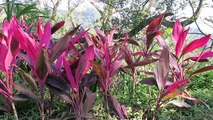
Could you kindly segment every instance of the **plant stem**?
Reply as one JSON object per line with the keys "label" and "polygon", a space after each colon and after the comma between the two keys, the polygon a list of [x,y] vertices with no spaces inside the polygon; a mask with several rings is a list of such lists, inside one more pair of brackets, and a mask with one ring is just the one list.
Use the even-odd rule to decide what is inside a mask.
{"label": "plant stem", "polygon": [[19,120],[18,117],[15,105],[13,101],[11,102],[12,106],[12,107],[14,114],[16,120]]}
{"label": "plant stem", "polygon": [[40,91],[41,97],[40,102],[41,110],[41,114],[42,120],[44,120],[44,87],[42,83],[40,85]]}

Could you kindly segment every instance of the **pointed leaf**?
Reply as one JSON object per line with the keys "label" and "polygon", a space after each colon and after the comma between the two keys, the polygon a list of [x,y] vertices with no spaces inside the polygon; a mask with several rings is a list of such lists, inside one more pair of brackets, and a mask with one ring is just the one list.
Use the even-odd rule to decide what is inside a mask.
{"label": "pointed leaf", "polygon": [[84,54],[85,55],[82,55],[79,62],[78,67],[76,71],[76,75],[75,76],[76,80],[76,84],[78,85],[80,81],[89,69],[91,65],[90,62],[90,61],[94,59],[94,46],[89,46],[91,47],[88,47]]}
{"label": "pointed leaf", "polygon": [[147,50],[148,50],[153,41],[153,38],[158,35],[164,33],[161,31],[159,31],[161,24],[165,16],[165,13],[160,15],[152,21],[149,25],[146,30],[146,35],[147,41],[146,42]]}
{"label": "pointed leaf", "polygon": [[110,108],[116,113],[120,120],[121,119],[125,119],[125,117],[123,111],[122,111],[120,103],[115,99],[113,95],[109,94],[108,99],[108,101],[107,101],[109,105]]}
{"label": "pointed leaf", "polygon": [[204,72],[208,71],[213,70],[213,65],[211,66],[207,66],[193,72],[190,76],[192,76],[192,75]]}
{"label": "pointed leaf", "polygon": [[105,68],[101,65],[93,61],[91,61],[91,65],[92,67],[100,78],[101,79],[105,79],[106,77],[106,73]]}
{"label": "pointed leaf", "polygon": [[162,52],[158,63],[157,70],[155,73],[156,79],[158,86],[158,87],[160,90],[164,89],[165,86],[168,78],[169,70],[169,51],[167,46],[164,46]]}
{"label": "pointed leaf", "polygon": [[96,97],[96,93],[93,93],[88,89],[86,93],[86,97],[83,108],[83,114],[85,117],[91,108],[92,110],[92,107],[95,101]]}
{"label": "pointed leaf", "polygon": [[134,67],[143,66],[144,66],[155,62],[159,60],[160,59],[153,59],[149,60],[151,59],[147,59],[139,62],[135,62],[132,64],[128,66]]}
{"label": "pointed leaf", "polygon": [[155,78],[146,78],[140,81],[141,84],[153,85],[157,86],[157,83]]}
{"label": "pointed leaf", "polygon": [[192,106],[183,101],[175,100],[171,100],[173,101],[168,102],[171,103],[179,107],[183,107],[190,108]]}
{"label": "pointed leaf", "polygon": [[21,74],[22,79],[23,79],[31,86],[34,91],[38,90],[37,89],[37,86],[35,80],[32,76],[21,69],[18,69],[20,76]]}
{"label": "pointed leaf", "polygon": [[202,60],[206,60],[208,58],[213,57],[213,51],[206,51],[202,53],[203,54],[195,55],[195,56],[188,58],[194,61],[198,61],[197,60],[199,61]]}
{"label": "pointed leaf", "polygon": [[181,51],[186,39],[186,37],[188,33],[189,29],[186,30],[181,33],[180,34],[178,41],[176,42],[175,51],[175,55],[178,56],[179,56],[180,52]]}
{"label": "pointed leaf", "polygon": [[14,89],[18,90],[18,91],[27,96],[31,99],[34,100],[36,100],[36,97],[34,93],[26,86],[22,84],[18,83],[14,83],[14,85],[13,83]]}
{"label": "pointed leaf", "polygon": [[51,50],[50,55],[50,63],[53,63],[66,49],[69,44],[70,40],[72,40],[72,35],[76,32],[79,27],[78,25],[76,28],[75,28],[64,36],[58,40],[58,41],[53,47]]}
{"label": "pointed leaf", "polygon": [[65,57],[64,56],[63,61],[64,66],[66,73],[66,74],[70,83],[70,86],[74,92],[77,92],[78,90],[76,82],[73,76],[71,71],[69,62],[67,61]]}
{"label": "pointed leaf", "polygon": [[39,18],[37,28],[37,35],[40,39],[41,38],[43,33],[42,32],[42,20],[43,19]]}
{"label": "pointed leaf", "polygon": [[175,42],[176,44],[177,42],[181,36],[181,34],[183,30],[181,23],[179,20],[177,20],[174,25],[173,27],[172,36],[172,37]]}
{"label": "pointed leaf", "polygon": [[193,41],[186,46],[184,48],[182,52],[181,56],[193,51],[194,50],[201,47],[205,46],[208,42],[210,38],[211,35],[207,35],[199,39],[197,39]]}
{"label": "pointed leaf", "polygon": [[61,21],[57,23],[51,28],[51,34],[53,34],[58,30],[64,25],[65,21]]}
{"label": "pointed leaf", "polygon": [[46,83],[48,86],[51,86],[63,91],[68,92],[69,92],[69,89],[66,82],[62,79],[55,75],[51,74],[49,75],[48,75]]}
{"label": "pointed leaf", "polygon": [[35,67],[37,76],[40,80],[41,81],[45,80],[46,76],[47,78],[48,72],[50,67],[49,56],[47,52],[43,47],[40,51],[40,52],[36,60],[36,65]]}
{"label": "pointed leaf", "polygon": [[44,34],[42,36],[40,40],[40,48],[43,47],[47,49],[48,49],[51,37],[51,29],[50,22],[48,21],[45,26],[44,30]]}

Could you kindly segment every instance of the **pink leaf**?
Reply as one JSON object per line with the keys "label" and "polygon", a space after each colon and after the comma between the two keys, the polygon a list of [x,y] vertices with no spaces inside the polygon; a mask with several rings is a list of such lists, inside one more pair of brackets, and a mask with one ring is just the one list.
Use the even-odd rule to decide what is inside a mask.
{"label": "pink leaf", "polygon": [[181,56],[193,51],[194,50],[198,48],[202,47],[207,44],[209,40],[211,35],[207,35],[199,39],[197,39],[193,41],[186,46],[184,48],[182,52]]}
{"label": "pink leaf", "polygon": [[45,26],[44,30],[44,34],[42,36],[40,40],[40,48],[44,46],[47,50],[48,47],[50,42],[51,36],[51,29],[50,22],[48,21]]}
{"label": "pink leaf", "polygon": [[204,60],[210,57],[213,57],[213,51],[207,51],[203,52],[200,56],[200,53],[199,55],[195,55],[195,56],[188,58],[194,61],[197,61],[199,59],[200,60]]}
{"label": "pink leaf", "polygon": [[37,35],[40,39],[41,38],[43,33],[42,32],[42,19],[40,17],[38,21],[37,31]]}
{"label": "pink leaf", "polygon": [[187,83],[188,82],[187,78],[186,80],[180,80],[176,82],[175,82],[166,89],[164,93],[164,96],[172,92],[178,88],[179,87]]}
{"label": "pink leaf", "polygon": [[188,33],[189,29],[186,30],[181,33],[180,32],[180,36],[176,44],[175,48],[176,56],[179,56],[181,50],[185,42],[186,37]]}
{"label": "pink leaf", "polygon": [[172,37],[175,42],[176,43],[179,39],[181,36],[181,34],[183,30],[182,26],[179,20],[177,20],[174,25],[173,27],[172,36]]}
{"label": "pink leaf", "polygon": [[14,28],[14,36],[16,39],[20,44],[22,49],[25,50],[31,59],[34,64],[35,62],[35,60],[38,53],[38,45],[35,40],[34,40],[26,33],[20,28],[18,27],[19,28]]}
{"label": "pink leaf", "polygon": [[89,46],[91,47],[88,47],[84,54],[85,55],[82,55],[79,62],[78,67],[76,71],[76,75],[75,76],[76,80],[76,84],[78,85],[80,81],[89,69],[91,65],[90,60],[93,60],[94,58],[94,46]]}
{"label": "pink leaf", "polygon": [[66,73],[67,76],[70,83],[70,86],[74,92],[77,92],[78,90],[76,83],[71,71],[69,62],[68,62],[65,57],[64,55],[63,62]]}

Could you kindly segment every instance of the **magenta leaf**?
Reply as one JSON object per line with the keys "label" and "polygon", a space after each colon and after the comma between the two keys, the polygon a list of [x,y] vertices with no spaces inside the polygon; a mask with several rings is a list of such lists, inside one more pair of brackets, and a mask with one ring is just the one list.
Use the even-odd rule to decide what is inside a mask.
{"label": "magenta leaf", "polygon": [[168,94],[173,92],[179,87],[187,83],[188,82],[187,78],[186,80],[180,80],[176,82],[175,82],[166,89],[164,93],[164,96],[168,95]]}
{"label": "magenta leaf", "polygon": [[76,84],[78,85],[80,81],[89,69],[91,66],[90,61],[94,59],[94,46],[89,46],[85,52],[84,55],[82,55],[79,62],[78,67],[76,71],[76,75],[75,76],[76,80]]}
{"label": "magenta leaf", "polygon": [[182,52],[181,56],[193,51],[194,50],[198,48],[202,47],[207,44],[209,40],[211,35],[207,35],[199,39],[197,39],[193,41],[186,46],[184,48]]}
{"label": "magenta leaf", "polygon": [[40,40],[40,48],[43,47],[47,49],[48,49],[51,37],[51,26],[49,21],[48,21],[45,26],[44,30],[44,34],[42,36]]}
{"label": "magenta leaf", "polygon": [[42,20],[43,19],[39,18],[37,28],[37,35],[40,39],[41,38],[43,33],[42,32]]}
{"label": "magenta leaf", "polygon": [[26,51],[27,55],[31,58],[32,62],[35,63],[36,57],[38,53],[38,45],[35,40],[34,40],[26,33],[20,28],[19,27],[17,28],[14,26],[13,30],[15,39],[20,43],[22,49]]}
{"label": "magenta leaf", "polygon": [[183,101],[175,100],[171,100],[173,101],[168,102],[171,103],[179,107],[183,107],[190,108],[192,106]]}
{"label": "magenta leaf", "polygon": [[181,34],[183,30],[181,23],[179,20],[177,20],[174,25],[173,27],[172,36],[173,40],[177,43],[177,42],[181,36]]}
{"label": "magenta leaf", "polygon": [[176,52],[175,55],[178,56],[179,56],[181,50],[185,42],[187,34],[188,34],[189,29],[186,30],[181,33],[180,34],[178,41],[176,42],[175,51]]}
{"label": "magenta leaf", "polygon": [[204,60],[205,60],[210,57],[213,57],[213,51],[206,51],[201,54],[197,55],[196,55],[192,57],[188,58],[194,61],[195,61],[199,60],[197,61]]}
{"label": "magenta leaf", "polygon": [[57,23],[51,28],[51,34],[53,34],[58,30],[64,25],[65,21],[61,21]]}
{"label": "magenta leaf", "polygon": [[77,92],[78,90],[76,82],[73,76],[71,71],[69,62],[67,61],[65,57],[63,58],[63,62],[66,73],[67,76],[70,84],[70,86],[74,92]]}

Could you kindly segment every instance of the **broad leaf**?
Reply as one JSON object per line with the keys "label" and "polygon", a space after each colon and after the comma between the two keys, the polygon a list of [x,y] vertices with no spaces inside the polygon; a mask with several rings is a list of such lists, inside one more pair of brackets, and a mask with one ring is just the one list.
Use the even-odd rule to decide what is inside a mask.
{"label": "broad leaf", "polygon": [[67,61],[65,57],[63,58],[63,62],[66,73],[67,76],[70,84],[70,86],[74,92],[77,92],[78,91],[78,87],[74,78],[71,71],[69,62]]}
{"label": "broad leaf", "polygon": [[96,93],[93,93],[88,89],[86,93],[86,97],[83,107],[83,114],[85,117],[91,108],[92,110],[92,107],[95,101],[96,97]]}
{"label": "broad leaf", "polygon": [[93,61],[91,61],[91,65],[92,67],[100,78],[101,79],[105,79],[106,77],[106,73],[105,68],[101,65]]}
{"label": "broad leaf", "polygon": [[159,60],[160,59],[153,59],[149,60],[151,59],[147,59],[139,62],[135,62],[127,67],[133,67],[144,66],[155,62]]}
{"label": "broad leaf", "polygon": [[146,78],[140,81],[141,84],[153,85],[157,86],[157,83],[155,78]]}
{"label": "broad leaf", "polygon": [[186,30],[181,33],[180,32],[180,36],[176,44],[175,49],[175,55],[178,56],[179,56],[180,52],[181,51],[186,39],[186,37],[188,33],[189,29]]}
{"label": "broad leaf", "polygon": [[78,67],[76,71],[76,75],[75,76],[76,80],[76,84],[78,85],[80,81],[89,69],[91,65],[90,62],[90,61],[94,59],[94,46],[89,46],[91,47],[88,47],[84,54],[85,55],[82,55],[79,62]]}
{"label": "broad leaf", "polygon": [[18,83],[14,83],[14,85],[13,83],[14,89],[18,90],[18,91],[27,96],[31,99],[34,100],[36,100],[36,96],[34,94],[29,88],[22,84]]}
{"label": "broad leaf", "polygon": [[205,46],[208,42],[210,38],[211,35],[207,35],[199,39],[197,39],[193,41],[186,46],[184,48],[182,52],[181,56],[193,51],[194,50],[201,47]]}
{"label": "broad leaf", "polygon": [[190,108],[192,106],[183,101],[175,100],[171,100],[173,101],[168,102],[171,103],[179,107],[183,107]]}
{"label": "broad leaf", "polygon": [[58,40],[58,41],[53,47],[51,50],[50,55],[50,63],[53,63],[66,49],[69,44],[69,43],[72,39],[72,35],[77,31],[80,26],[78,26],[64,36]]}
{"label": "broad leaf", "polygon": [[164,89],[165,86],[168,78],[169,70],[169,51],[167,47],[168,46],[164,46],[162,52],[158,63],[157,70],[155,73],[157,83],[158,87],[160,90]]}
{"label": "broad leaf", "polygon": [[153,41],[153,38],[158,35],[162,34],[162,31],[159,31],[162,21],[164,18],[165,14],[162,14],[160,15],[152,21],[149,25],[146,30],[146,35],[147,41],[146,42],[147,50],[148,50]]}
{"label": "broad leaf", "polygon": [[40,51],[40,52],[36,60],[36,64],[35,69],[36,69],[36,73],[37,77],[41,80],[40,81],[46,80],[44,79],[46,78],[50,67],[49,56],[47,52],[43,47]]}
{"label": "broad leaf", "polygon": [[51,26],[49,21],[48,21],[45,26],[44,30],[44,34],[42,36],[40,40],[40,48],[43,47],[47,49],[48,49],[50,43],[51,35]]}
{"label": "broad leaf", "polygon": [[177,20],[174,25],[173,27],[172,36],[172,37],[176,44],[177,42],[178,41],[181,36],[182,38],[181,34],[183,30],[181,23],[179,20]]}
{"label": "broad leaf", "polygon": [[21,69],[18,69],[20,76],[21,74],[22,79],[24,79],[32,88],[32,89],[36,91],[37,90],[37,86],[35,80],[32,76]]}
{"label": "broad leaf", "polygon": [[213,57],[213,51],[206,51],[201,54],[197,55],[195,55],[195,56],[188,58],[194,61],[195,61],[199,60],[197,61],[204,60],[205,60],[209,58]]}

